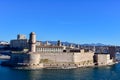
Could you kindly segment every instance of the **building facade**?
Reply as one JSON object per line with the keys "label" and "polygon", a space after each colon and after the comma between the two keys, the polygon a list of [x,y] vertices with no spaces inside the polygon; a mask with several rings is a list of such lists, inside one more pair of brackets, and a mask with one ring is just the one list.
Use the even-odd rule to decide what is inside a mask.
{"label": "building facade", "polygon": [[62,53],[63,51],[63,47],[59,46],[36,46],[36,52],[43,53]]}
{"label": "building facade", "polygon": [[28,42],[28,40],[26,39],[19,39],[17,40],[11,40],[10,43],[10,47],[13,48],[21,49],[28,48],[29,47]]}

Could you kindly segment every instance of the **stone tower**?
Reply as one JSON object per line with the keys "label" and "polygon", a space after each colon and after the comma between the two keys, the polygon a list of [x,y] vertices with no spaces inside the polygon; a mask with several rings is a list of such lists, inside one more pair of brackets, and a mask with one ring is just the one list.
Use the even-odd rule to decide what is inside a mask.
{"label": "stone tower", "polygon": [[30,33],[29,44],[29,51],[32,52],[36,52],[36,34],[33,32]]}
{"label": "stone tower", "polygon": [[61,46],[61,41],[59,40],[58,39],[57,46]]}
{"label": "stone tower", "polygon": [[110,46],[109,49],[110,59],[114,59],[112,60],[115,61],[115,59],[116,47],[114,46]]}

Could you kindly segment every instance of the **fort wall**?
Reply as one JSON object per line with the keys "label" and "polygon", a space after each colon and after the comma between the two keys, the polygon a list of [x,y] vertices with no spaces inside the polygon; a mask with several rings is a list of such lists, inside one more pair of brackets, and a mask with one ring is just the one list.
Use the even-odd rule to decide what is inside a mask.
{"label": "fort wall", "polygon": [[41,57],[41,60],[49,60],[46,62],[51,63],[71,63],[75,60],[73,60],[74,53],[40,53]]}
{"label": "fort wall", "polygon": [[23,65],[21,64],[25,65],[23,64],[27,65],[32,64],[30,65],[34,64],[35,64],[35,65],[40,63],[40,54],[35,53],[37,54],[25,53],[27,54],[23,53],[18,53],[20,54],[16,53],[15,53],[11,54],[11,56],[10,63],[13,64],[19,64]]}

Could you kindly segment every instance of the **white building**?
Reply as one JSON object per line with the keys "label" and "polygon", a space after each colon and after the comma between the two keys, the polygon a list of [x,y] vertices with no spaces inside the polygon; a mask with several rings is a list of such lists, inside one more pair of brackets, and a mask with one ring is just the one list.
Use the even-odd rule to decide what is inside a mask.
{"label": "white building", "polygon": [[0,45],[9,45],[9,43],[5,41],[0,41]]}
{"label": "white building", "polygon": [[27,40],[25,35],[23,35],[19,34],[18,36],[17,34],[17,39],[11,40],[10,43],[10,47],[13,48],[20,48],[21,49],[28,48],[29,44],[28,46],[28,40]]}
{"label": "white building", "polygon": [[47,53],[59,53],[63,52],[63,47],[59,46],[36,46],[36,52]]}
{"label": "white building", "polygon": [[17,37],[17,39],[26,39],[26,35],[20,34],[18,34]]}
{"label": "white building", "polygon": [[19,49],[23,48],[21,49],[28,48],[28,40],[26,39],[20,39],[18,40],[11,40],[10,43],[10,47],[13,48],[21,48]]}

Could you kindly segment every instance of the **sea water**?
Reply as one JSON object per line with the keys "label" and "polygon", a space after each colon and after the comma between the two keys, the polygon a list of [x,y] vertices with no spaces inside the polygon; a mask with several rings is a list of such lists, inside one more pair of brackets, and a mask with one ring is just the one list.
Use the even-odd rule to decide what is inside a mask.
{"label": "sea water", "polygon": [[47,69],[31,70],[20,70],[14,69],[7,67],[0,66],[0,80],[120,80],[120,63],[110,66],[96,67],[83,68],[71,69]]}

